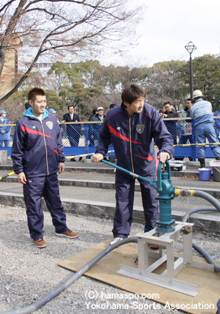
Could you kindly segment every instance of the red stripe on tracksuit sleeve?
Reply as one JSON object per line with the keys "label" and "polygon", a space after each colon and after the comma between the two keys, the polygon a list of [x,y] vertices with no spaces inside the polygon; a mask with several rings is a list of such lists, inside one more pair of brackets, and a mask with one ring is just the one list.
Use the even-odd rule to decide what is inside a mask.
{"label": "red stripe on tracksuit sleeve", "polygon": [[[110,133],[111,133],[117,137],[125,141],[130,142],[130,139],[127,137],[118,132],[112,127],[107,123],[107,127],[109,128]],[[132,140],[131,142],[134,144],[139,144],[143,145],[142,144],[141,142],[136,142]]]}
{"label": "red stripe on tracksuit sleeve", "polygon": [[45,134],[41,132],[28,128],[23,125],[22,126],[22,131],[25,132],[32,134],[36,134],[42,136],[44,136],[48,138],[52,138],[54,137],[47,135],[49,134]]}
{"label": "red stripe on tracksuit sleeve", "polygon": [[49,148],[58,155],[58,151],[50,147]]}

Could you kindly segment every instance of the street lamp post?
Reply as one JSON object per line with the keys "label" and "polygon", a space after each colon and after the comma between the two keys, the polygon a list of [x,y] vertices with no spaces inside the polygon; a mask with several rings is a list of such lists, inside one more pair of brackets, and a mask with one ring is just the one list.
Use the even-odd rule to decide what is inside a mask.
{"label": "street lamp post", "polygon": [[192,67],[192,53],[197,49],[195,45],[194,45],[192,41],[189,41],[185,46],[185,48],[188,52],[190,56],[190,96],[192,100],[193,90],[193,82]]}

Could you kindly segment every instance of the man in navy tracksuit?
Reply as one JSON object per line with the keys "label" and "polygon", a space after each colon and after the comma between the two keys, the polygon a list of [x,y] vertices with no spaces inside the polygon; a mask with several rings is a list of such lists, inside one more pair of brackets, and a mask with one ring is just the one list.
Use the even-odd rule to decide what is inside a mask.
{"label": "man in navy tracksuit", "polygon": [[[114,108],[108,112],[100,132],[99,141],[95,155],[91,156],[94,162],[100,162],[107,152],[111,142],[113,143],[118,165],[139,175],[156,179],[156,159],[154,151],[154,141],[159,148],[158,159],[163,162],[170,158],[173,151],[173,141],[172,136],[168,131],[160,115],[155,108],[148,104],[143,103],[147,93],[142,87],[136,84],[132,84],[124,89],[121,96],[122,100],[121,106]],[[112,244],[128,236],[131,228],[134,196],[134,190],[135,182],[134,178],[117,169],[116,174],[116,210],[114,218],[114,223],[113,232],[114,240],[110,243]],[[140,182],[145,219],[145,223],[144,232],[149,231],[155,227],[158,216],[158,205],[155,199],[157,191],[146,182],[140,180]]]}
{"label": "man in navy tracksuit", "polygon": [[57,172],[62,173],[64,170],[64,162],[65,160],[60,129],[56,117],[45,109],[46,105],[46,96],[44,90],[37,88],[33,88],[28,95],[28,100],[31,106],[25,111],[24,115],[17,123],[14,136],[11,159],[12,157],[14,171],[18,176],[18,181],[23,184],[23,188],[24,196],[27,212],[28,225],[31,237],[34,241],[36,246],[40,248],[46,247],[46,243],[43,237],[44,232],[43,229],[44,218],[42,210],[42,196],[45,200],[49,211],[52,217],[52,221],[55,228],[56,235],[63,236],[70,238],[76,238],[78,235],[67,228],[66,221],[66,216],[60,198],[59,192]]}

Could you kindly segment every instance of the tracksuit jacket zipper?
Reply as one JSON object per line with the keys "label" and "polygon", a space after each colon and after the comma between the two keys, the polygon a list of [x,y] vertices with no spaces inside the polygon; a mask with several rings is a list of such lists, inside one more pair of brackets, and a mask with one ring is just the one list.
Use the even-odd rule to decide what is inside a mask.
{"label": "tracksuit jacket zipper", "polygon": [[131,122],[131,116],[129,116],[129,131],[130,135],[129,133],[130,137],[129,135],[130,141],[130,156],[131,160],[132,172],[134,172],[133,155],[132,157],[132,137]]}
{"label": "tracksuit jacket zipper", "polygon": [[[46,161],[47,175],[49,175],[49,171],[48,160],[48,153],[46,143],[46,138],[44,135],[44,142],[46,154]],[[43,125],[43,121],[40,121],[42,126],[43,133],[45,134],[45,133]]]}

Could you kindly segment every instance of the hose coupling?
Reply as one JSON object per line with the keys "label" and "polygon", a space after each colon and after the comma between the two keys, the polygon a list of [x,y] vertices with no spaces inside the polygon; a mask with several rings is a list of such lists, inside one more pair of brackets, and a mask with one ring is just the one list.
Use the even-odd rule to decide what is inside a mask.
{"label": "hose coupling", "polygon": [[186,225],[184,226],[183,226],[182,230],[181,230],[183,234],[188,234],[192,232],[192,226],[190,225]]}
{"label": "hose coupling", "polygon": [[180,189],[176,188],[175,191],[175,195],[177,196],[181,196],[185,197],[192,196],[195,194],[195,190],[193,190],[187,189],[189,190]]}

